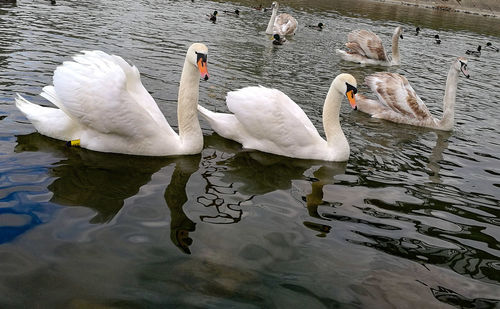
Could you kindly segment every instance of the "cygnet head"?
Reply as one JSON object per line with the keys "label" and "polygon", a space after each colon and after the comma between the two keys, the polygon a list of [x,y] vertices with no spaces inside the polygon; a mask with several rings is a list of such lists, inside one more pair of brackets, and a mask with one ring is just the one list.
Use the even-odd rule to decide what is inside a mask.
{"label": "cygnet head", "polygon": [[209,76],[207,68],[207,60],[208,48],[204,44],[200,43],[193,43],[189,48],[186,55],[186,60],[198,69],[200,73],[202,79],[208,80]]}
{"label": "cygnet head", "polygon": [[354,97],[357,92],[357,84],[356,80],[351,74],[343,73],[337,76],[332,83],[336,90],[343,94],[347,97],[352,108],[354,109],[358,108],[356,106],[355,98]]}
{"label": "cygnet head", "polygon": [[400,26],[398,26],[394,31],[394,35],[397,36],[399,36],[402,40],[403,38],[403,28]]}
{"label": "cygnet head", "polygon": [[279,6],[278,2],[274,1],[273,3],[272,1],[271,9],[274,9],[272,10],[276,9],[276,11],[279,7]]}
{"label": "cygnet head", "polygon": [[467,58],[463,57],[458,57],[451,66],[458,72],[462,72],[466,78],[470,78],[470,75],[467,66]]}

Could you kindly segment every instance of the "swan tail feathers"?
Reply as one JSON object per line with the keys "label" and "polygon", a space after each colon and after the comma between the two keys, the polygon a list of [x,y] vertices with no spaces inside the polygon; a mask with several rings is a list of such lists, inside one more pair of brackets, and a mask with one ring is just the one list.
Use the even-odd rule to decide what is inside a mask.
{"label": "swan tail feathers", "polygon": [[63,105],[59,98],[58,97],[55,89],[54,86],[45,86],[40,94],[43,97],[52,103],[56,106],[61,109],[63,109]]}
{"label": "swan tail feathers", "polygon": [[57,139],[65,141],[75,139],[78,135],[77,133],[78,125],[60,109],[57,108],[45,107],[30,102],[20,95],[18,93],[15,101],[15,105],[26,117],[33,125],[38,132],[44,135]]}

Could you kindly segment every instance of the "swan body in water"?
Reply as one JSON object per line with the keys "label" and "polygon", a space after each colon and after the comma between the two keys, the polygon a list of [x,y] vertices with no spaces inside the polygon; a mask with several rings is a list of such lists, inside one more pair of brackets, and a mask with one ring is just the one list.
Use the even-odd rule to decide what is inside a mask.
{"label": "swan body in water", "polygon": [[373,32],[366,30],[354,30],[348,34],[348,42],[345,44],[349,51],[337,49],[336,53],[340,55],[343,60],[364,64],[379,65],[386,65],[388,66],[400,64],[399,39],[404,37],[402,36],[403,31],[402,27],[398,26],[394,30],[392,38],[392,59],[389,58],[383,46],[380,38]]}
{"label": "swan body in water", "polygon": [[282,92],[276,89],[261,87],[248,87],[228,93],[226,99],[227,107],[233,113],[216,113],[198,105],[199,112],[209,123],[214,131],[223,137],[239,142],[244,148],[253,149],[284,156],[303,159],[312,159],[328,161],[347,161],[350,153],[349,144],[340,125],[339,115],[342,98],[346,96],[354,109],[356,105],[354,96],[357,91],[356,79],[351,74],[340,74],[332,82],[326,97],[323,108],[323,123],[326,140],[321,137],[311,121],[300,107]]}
{"label": "swan body in water", "polygon": [[278,2],[273,2],[271,7],[272,11],[271,17],[266,30],[266,34],[272,35],[275,34],[279,34],[280,36],[291,35],[295,34],[298,26],[298,23],[295,18],[290,15],[291,14],[284,13],[277,15],[277,13],[279,6]]}
{"label": "swan body in water", "polygon": [[365,78],[366,83],[376,95],[378,100],[370,99],[360,94],[356,94],[356,99],[358,110],[369,114],[373,117],[388,120],[394,122],[449,131],[453,129],[454,121],[454,110],[459,73],[461,72],[469,79],[469,74],[467,68],[467,59],[459,56],[452,64],[449,70],[446,82],[443,104],[443,115],[441,119],[437,119],[433,117],[424,103],[418,96],[405,77],[395,73],[381,72],[370,75]]}
{"label": "swan body in water", "polygon": [[54,71],[53,86],[44,87],[41,95],[54,104],[57,108],[45,107],[29,102],[18,94],[15,102],[17,107],[31,122],[39,133],[60,140],[69,141],[89,150],[137,155],[160,156],[194,154],[201,152],[203,145],[203,136],[200,126],[197,113],[200,74],[203,79],[208,80],[207,63],[207,48],[204,44],[196,43],[190,46],[187,52],[180,81],[177,113],[178,119],[179,135],[172,129],[154,100],[142,84],[139,71],[135,66],[131,66],[120,57],[99,51],[87,51],[75,56],[72,61],[66,61]]}

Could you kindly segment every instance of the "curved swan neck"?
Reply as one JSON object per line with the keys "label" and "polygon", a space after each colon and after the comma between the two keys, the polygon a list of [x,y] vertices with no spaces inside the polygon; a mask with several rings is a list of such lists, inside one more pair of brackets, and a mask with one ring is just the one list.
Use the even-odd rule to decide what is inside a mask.
{"label": "curved swan neck", "polygon": [[270,19],[266,30],[266,34],[273,34],[274,25],[277,13],[277,7],[274,7],[272,10],[272,14]]}
{"label": "curved swan neck", "polygon": [[327,142],[329,146],[333,145],[338,146],[340,141],[345,141],[346,144],[348,139],[346,139],[341,127],[339,118],[340,108],[341,103],[343,95],[335,88],[334,84],[332,84],[329,90],[324,103],[322,119]]}
{"label": "curved swan neck", "polygon": [[391,59],[392,64],[398,65],[400,63],[399,44],[399,36],[397,32],[396,31],[393,35],[392,40],[392,47],[391,45],[392,51],[392,61]]}
{"label": "curved swan neck", "polygon": [[184,65],[180,81],[178,97],[178,105],[177,110],[178,116],[179,136],[184,147],[195,147],[199,144],[203,145],[203,137],[197,113],[197,109],[199,94],[199,81],[200,77],[197,68],[186,59]]}
{"label": "curved swan neck", "polygon": [[446,81],[445,92],[443,100],[443,114],[442,118],[439,122],[440,127],[444,130],[452,130],[454,123],[454,107],[456,99],[456,95],[459,72],[453,68],[453,64],[448,73],[447,79]]}

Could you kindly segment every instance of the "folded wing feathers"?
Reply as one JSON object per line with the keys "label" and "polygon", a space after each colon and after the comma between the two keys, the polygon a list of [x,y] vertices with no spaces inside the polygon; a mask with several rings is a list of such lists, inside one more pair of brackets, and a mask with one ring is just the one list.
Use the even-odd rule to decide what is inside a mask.
{"label": "folded wing feathers", "polygon": [[[366,30],[353,30],[348,35],[348,43],[356,43],[357,45],[353,45],[354,51],[361,54],[373,59],[385,61],[387,60],[387,56],[383,46],[380,38],[374,33],[370,31]],[[364,53],[359,53],[359,47],[363,52]],[[351,48],[350,45],[346,47]]]}
{"label": "folded wing feathers", "polygon": [[394,111],[406,117],[416,118],[420,120],[432,117],[427,108],[410,85],[405,77],[395,73],[380,72],[368,76],[365,78],[365,82],[377,96],[380,101],[389,107]]}

